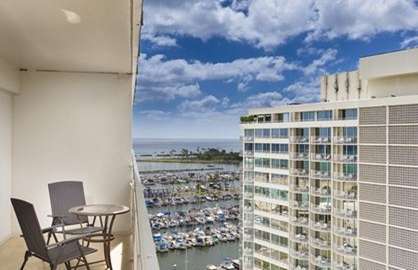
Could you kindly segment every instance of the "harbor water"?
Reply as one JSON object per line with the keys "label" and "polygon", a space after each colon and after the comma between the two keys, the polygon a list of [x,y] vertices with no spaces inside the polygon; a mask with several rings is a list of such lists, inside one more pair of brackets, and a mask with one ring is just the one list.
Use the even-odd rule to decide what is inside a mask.
{"label": "harbor water", "polygon": [[[220,264],[227,258],[239,258],[239,241],[234,241],[232,242],[222,242],[210,247],[194,248],[190,248],[186,250],[171,250],[165,253],[158,253],[158,258],[161,270],[206,270],[206,266],[210,264]],[[140,173],[146,173],[147,171],[166,170],[176,170],[199,169],[203,169],[208,168],[208,164],[203,164],[171,163],[149,162],[139,162],[138,165]],[[177,211],[181,210],[186,211],[192,207],[196,208],[217,207],[228,207],[240,203],[236,200],[232,200],[230,201],[206,202],[194,205],[166,206],[168,207],[150,208],[149,210],[150,214],[154,214],[160,211]],[[226,165],[212,164],[217,168],[221,168],[226,171],[235,171],[239,170],[239,166],[235,165]]]}

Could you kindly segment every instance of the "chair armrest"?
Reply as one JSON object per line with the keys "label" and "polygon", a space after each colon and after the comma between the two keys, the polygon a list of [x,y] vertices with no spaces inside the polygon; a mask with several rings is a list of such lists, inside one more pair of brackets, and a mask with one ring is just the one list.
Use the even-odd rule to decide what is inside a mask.
{"label": "chair armrest", "polygon": [[68,238],[56,243],[48,245],[47,248],[49,249],[65,245],[71,243],[75,241],[78,241],[89,236],[91,236],[91,234],[82,234],[84,235],[79,235],[75,237]]}

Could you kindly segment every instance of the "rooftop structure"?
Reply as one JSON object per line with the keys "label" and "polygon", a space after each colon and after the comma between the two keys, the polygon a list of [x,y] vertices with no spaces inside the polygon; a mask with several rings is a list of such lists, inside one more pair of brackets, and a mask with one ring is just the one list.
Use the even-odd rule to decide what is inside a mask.
{"label": "rooftop structure", "polygon": [[415,269],[418,264],[417,228],[418,206],[415,200],[418,196],[418,160],[418,48],[362,58],[358,71],[321,77],[321,103],[290,105],[273,108],[253,109],[241,119],[244,164],[243,169],[243,236],[242,249],[244,269],[362,269]]}

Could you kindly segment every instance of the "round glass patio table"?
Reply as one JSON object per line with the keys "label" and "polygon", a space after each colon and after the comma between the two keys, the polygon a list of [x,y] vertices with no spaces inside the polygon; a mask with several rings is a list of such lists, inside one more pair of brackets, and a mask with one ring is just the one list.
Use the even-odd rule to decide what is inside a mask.
{"label": "round glass patio table", "polygon": [[97,218],[100,222],[100,226],[104,229],[101,234],[95,234],[91,237],[88,238],[87,242],[96,242],[103,243],[104,251],[104,256],[107,268],[109,269],[113,269],[112,266],[110,252],[110,245],[111,241],[115,239],[112,233],[113,226],[116,216],[127,213],[130,211],[129,207],[123,205],[107,204],[91,204],[89,205],[83,205],[74,207],[69,210],[70,213],[78,216],[82,216],[93,217],[93,224],[95,223]]}

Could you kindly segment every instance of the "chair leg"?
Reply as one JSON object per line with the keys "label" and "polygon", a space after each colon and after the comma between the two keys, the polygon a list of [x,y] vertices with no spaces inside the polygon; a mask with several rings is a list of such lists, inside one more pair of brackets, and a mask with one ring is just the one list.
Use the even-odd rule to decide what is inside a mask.
{"label": "chair leg", "polygon": [[21,270],[23,270],[28,260],[31,255],[29,251],[26,251],[24,256],[24,260],[20,269]]}
{"label": "chair leg", "polygon": [[90,270],[90,268],[85,256],[84,257],[84,253],[82,256],[85,266],[87,270]]}
{"label": "chair leg", "polygon": [[51,264],[50,265],[50,269],[52,270],[56,270],[57,269],[57,265]]}
{"label": "chair leg", "polygon": [[65,263],[65,266],[67,270],[71,270],[71,262],[69,261]]}

